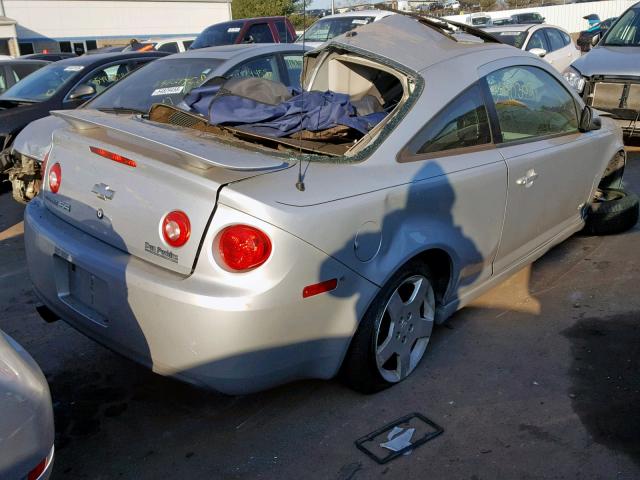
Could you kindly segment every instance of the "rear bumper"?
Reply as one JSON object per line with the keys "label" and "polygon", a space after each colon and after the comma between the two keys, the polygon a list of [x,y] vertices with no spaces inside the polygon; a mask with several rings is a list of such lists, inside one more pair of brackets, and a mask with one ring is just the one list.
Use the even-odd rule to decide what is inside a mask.
{"label": "rear bumper", "polygon": [[[286,271],[275,271],[264,290],[252,291],[236,286],[222,285],[198,266],[193,274],[186,278],[140,260],[102,242],[62,221],[46,209],[38,196],[25,210],[25,246],[30,274],[36,291],[44,303],[59,316],[80,331],[102,344],[160,373],[230,394],[237,394],[257,391],[300,378],[329,378],[336,374],[358,321],[364,300],[375,295],[378,288],[313,247],[283,231],[271,238],[290,259]],[[77,300],[70,293],[69,269],[87,272],[91,287],[103,285],[107,290],[97,292],[93,306]],[[305,285],[318,282],[320,269],[340,279],[337,290],[303,300],[301,293]],[[201,256],[200,263],[208,261],[206,254]],[[271,268],[269,262],[260,268]]]}

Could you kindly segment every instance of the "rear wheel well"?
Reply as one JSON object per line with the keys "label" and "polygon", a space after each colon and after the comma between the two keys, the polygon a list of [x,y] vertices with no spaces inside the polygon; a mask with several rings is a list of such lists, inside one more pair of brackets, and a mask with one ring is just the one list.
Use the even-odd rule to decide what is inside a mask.
{"label": "rear wheel well", "polygon": [[430,271],[433,276],[433,286],[437,304],[443,304],[450,283],[452,271],[452,261],[450,255],[445,251],[437,248],[424,251],[414,257],[411,261],[418,261],[428,266]]}

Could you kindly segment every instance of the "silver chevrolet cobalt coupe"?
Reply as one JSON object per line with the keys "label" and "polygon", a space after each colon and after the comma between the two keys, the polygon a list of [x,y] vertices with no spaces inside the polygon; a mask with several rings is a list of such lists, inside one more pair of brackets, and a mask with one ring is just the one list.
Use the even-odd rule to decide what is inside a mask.
{"label": "silver chevrolet cobalt coupe", "polygon": [[469,27],[401,15],[394,15],[338,37],[307,55],[301,91],[290,91],[257,69],[253,79],[216,78],[189,92],[179,104],[161,101],[164,94],[175,96],[180,86],[157,92],[158,102],[144,115],[107,113],[89,109],[53,113],[69,124],[55,132],[43,175],[44,187],[25,212],[25,238],[29,269],[38,295],[53,313],[98,342],[163,374],[232,394],[253,392],[300,378],[331,378],[340,372],[350,386],[369,393],[402,381],[414,371],[426,352],[432,329],[468,302],[582,228],[611,233],[635,224],[638,199],[619,188],[624,156],[620,130],[605,118],[600,120],[552,67],[532,54],[515,49]]}

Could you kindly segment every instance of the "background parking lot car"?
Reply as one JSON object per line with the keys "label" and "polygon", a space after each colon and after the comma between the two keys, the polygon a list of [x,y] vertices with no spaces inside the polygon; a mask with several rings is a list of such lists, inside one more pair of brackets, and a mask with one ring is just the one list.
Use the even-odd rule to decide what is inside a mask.
{"label": "background parking lot car", "polygon": [[22,59],[16,59],[14,60],[0,60],[0,94],[4,92],[22,79],[39,69],[49,64],[49,61]]}
{"label": "background parking lot car", "polygon": [[523,50],[529,51],[543,58],[561,72],[580,56],[580,51],[574,44],[568,32],[558,27],[544,24],[546,25],[507,25],[496,27],[489,27],[484,30],[495,36],[501,41]]}
{"label": "background parking lot car", "polygon": [[[14,198],[20,202],[32,197],[36,192],[26,190],[33,187],[29,182],[36,173],[32,166],[16,165],[10,148],[17,134],[32,121],[47,116],[52,109],[73,109],[102,92],[130,72],[155,59],[168,55],[164,52],[126,53],[105,54],[77,57],[52,63],[19,82],[0,95],[0,162],[1,172],[8,175],[13,184]],[[27,182],[23,182],[26,168]]]}
{"label": "background parking lot car", "polygon": [[240,19],[213,25],[203,30],[191,45],[189,49],[196,49],[216,46],[229,45],[243,43],[288,43],[293,42],[296,38],[295,29],[289,20],[285,17],[259,17],[261,18]]}
{"label": "background parking lot car", "polygon": [[307,29],[296,41],[298,43],[304,43],[315,48],[321,44],[337,36],[359,27],[379,20],[393,14],[392,12],[381,10],[360,10],[346,13],[325,16],[318,20]]}
{"label": "background parking lot car", "polygon": [[53,465],[54,445],[54,427],[52,403],[47,381],[36,363],[20,344],[0,330],[0,479],[11,479],[46,480],[51,472]]}

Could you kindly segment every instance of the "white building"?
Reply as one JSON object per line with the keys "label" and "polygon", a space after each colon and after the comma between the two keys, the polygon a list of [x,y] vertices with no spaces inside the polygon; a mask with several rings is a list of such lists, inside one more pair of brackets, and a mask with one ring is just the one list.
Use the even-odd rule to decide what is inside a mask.
{"label": "white building", "polygon": [[231,19],[231,0],[22,0],[0,0],[0,54],[16,55],[44,51],[85,51],[104,46],[124,44],[133,38],[138,39],[178,36],[197,35],[207,26]]}

